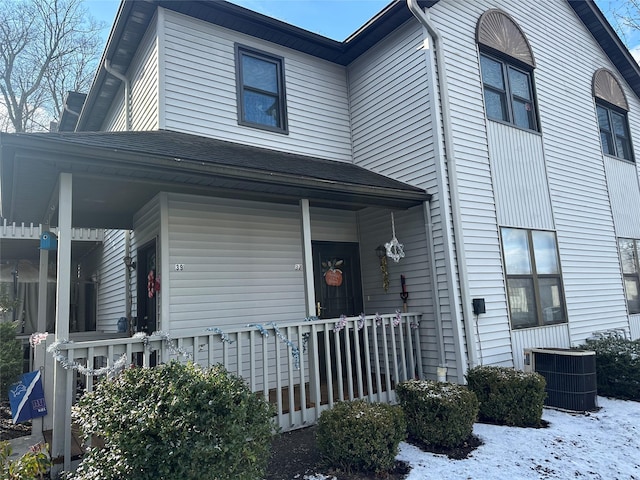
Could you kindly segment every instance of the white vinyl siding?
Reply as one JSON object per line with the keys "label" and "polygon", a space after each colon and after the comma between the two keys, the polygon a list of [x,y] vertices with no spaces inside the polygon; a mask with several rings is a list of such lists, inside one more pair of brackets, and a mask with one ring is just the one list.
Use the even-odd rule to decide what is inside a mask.
{"label": "white vinyl siding", "polygon": [[[351,161],[351,152],[346,75],[345,68],[316,58],[166,10],[164,28],[165,116],[165,128],[257,146],[342,161]],[[289,134],[285,135],[238,125],[234,47],[236,43],[284,58],[285,86]]]}
{"label": "white vinyl siding", "polygon": [[497,218],[499,225],[525,227],[531,229],[553,229],[554,225],[543,151],[542,139],[540,135],[511,127],[500,123],[488,121],[487,125],[488,143],[495,184]]}
{"label": "white vinyl siding", "polygon": [[608,156],[604,156],[604,163],[606,172],[608,188],[616,233],[618,237],[633,238],[640,238],[640,192],[636,164],[623,161]]}
{"label": "white vinyl siding", "polygon": [[640,315],[631,315],[630,318],[630,330],[631,338],[635,340],[640,339]]}
{"label": "white vinyl siding", "polygon": [[463,4],[448,2],[440,2],[431,9],[432,18],[436,21],[440,30],[445,51],[451,124],[454,145],[446,146],[455,156],[461,219],[463,232],[456,232],[458,241],[463,240],[466,260],[469,298],[485,298],[486,313],[470,320],[481,345],[477,350],[480,363],[488,364],[511,365],[513,356],[511,346],[505,285],[503,275],[497,223],[496,204],[489,155],[478,52],[475,37],[476,24],[481,14],[490,7],[483,6],[481,2],[467,2]]}
{"label": "white vinyl siding", "polygon": [[121,87],[118,92],[115,98],[103,124],[102,131],[126,131],[126,116],[124,98],[124,87]]}
{"label": "white vinyl siding", "polygon": [[[433,238],[428,240],[434,244],[436,266],[438,279],[436,288],[444,327],[444,339],[450,378],[456,378],[457,370],[455,339],[444,258],[443,227],[441,208],[449,208],[448,196],[442,202],[442,195],[437,189],[431,112],[430,107],[432,102],[426,83],[430,77],[427,51],[419,48],[423,45],[423,31],[416,22],[410,21],[398,29],[355,61],[349,67],[349,88],[351,100],[352,130],[354,163],[390,177],[425,189],[433,196],[429,204],[432,214]],[[427,346],[433,338],[424,342],[426,355],[435,355],[435,345]],[[427,313],[428,331],[434,334],[433,320]],[[434,364],[424,366],[432,373]],[[422,273],[428,276],[428,269]]]}
{"label": "white vinyl siding", "polygon": [[525,329],[519,329],[512,332],[514,367],[521,370],[524,369],[524,349],[535,347],[562,348],[567,348],[570,344],[568,324],[555,325]]}
{"label": "white vinyl siding", "polygon": [[351,211],[312,207],[310,210],[311,224],[311,236],[312,240],[317,241],[347,242],[358,242],[358,228],[356,212]]}
{"label": "white vinyl siding", "polygon": [[[486,345],[496,345],[488,362],[495,363],[510,353],[504,288],[498,253],[496,219],[491,212],[494,203],[487,159],[487,137],[481,133],[496,128],[485,124],[475,31],[477,20],[483,12],[491,8],[500,7],[514,18],[529,40],[537,62],[534,74],[542,135],[543,155],[548,177],[548,186],[561,261],[572,343],[580,342],[594,331],[627,326],[627,321],[611,210],[607,191],[591,87],[592,74],[600,67],[613,67],[568,4],[561,2],[522,3],[477,1],[465,3],[463,9],[457,2],[440,2],[430,10],[440,29],[446,50],[451,112],[455,139],[455,148],[471,296],[502,298],[495,304],[487,304],[487,314],[481,316],[479,326],[485,360],[487,355]],[[525,224],[531,221],[532,205],[509,212],[500,195],[505,192],[496,186],[496,207],[501,214]],[[549,222],[549,214],[537,174],[532,180],[533,192],[542,201],[534,206],[543,209],[539,219]],[[514,130],[507,142],[516,142],[521,133]],[[635,96],[631,110],[639,110]],[[501,179],[504,172],[494,172],[494,178]]]}
{"label": "white vinyl siding", "polygon": [[[159,106],[160,102],[159,85],[159,75],[158,38],[156,32],[157,22],[153,20],[140,45],[125,76],[130,80],[131,94],[130,104],[131,110],[131,129],[135,131],[142,131],[157,130],[159,126]],[[127,127],[126,121],[125,94],[125,88],[122,84],[113,101],[112,106],[103,123],[102,131],[125,131]]]}
{"label": "white vinyl siding", "polygon": [[125,277],[125,266],[123,262],[125,241],[125,230],[105,230],[104,239],[99,256],[97,275],[98,282],[97,293],[97,307],[96,330],[111,333],[116,332],[118,318],[126,316]]}
{"label": "white vinyl siding", "polygon": [[248,201],[169,194],[168,199],[169,265],[183,264],[184,271],[170,270],[167,275],[170,286],[170,330],[177,335],[187,331],[204,331],[208,327],[240,326],[248,324],[302,320],[306,316],[303,272],[294,270],[294,264],[302,263],[302,246],[300,230],[300,212],[298,206],[261,203]]}
{"label": "white vinyl siding", "polygon": [[158,49],[158,39],[156,33],[156,21],[153,20],[149,29],[146,33],[134,58],[128,74],[131,81],[131,102],[132,130],[139,131],[157,130],[159,126],[158,106],[160,101],[158,84],[159,72]]}
{"label": "white vinyl siding", "polygon": [[[386,293],[383,288],[383,279],[380,267],[380,261],[377,256],[375,250],[378,245],[383,245],[392,238],[390,211],[370,208],[358,213],[361,235],[360,252],[365,310],[366,315],[393,313],[397,310],[402,311],[403,303],[400,297],[401,287],[400,275],[405,275],[407,290],[409,294],[407,304],[408,312],[422,314],[420,329],[423,368],[428,377],[435,380],[437,367],[439,363],[432,290],[429,275],[430,270],[425,225],[422,205],[405,211],[394,211],[397,239],[403,244],[406,256],[396,263],[388,257],[389,288]],[[448,360],[449,365],[455,365],[454,346],[451,339],[447,346],[450,353]],[[445,332],[445,337],[450,339],[454,336],[449,327]]]}

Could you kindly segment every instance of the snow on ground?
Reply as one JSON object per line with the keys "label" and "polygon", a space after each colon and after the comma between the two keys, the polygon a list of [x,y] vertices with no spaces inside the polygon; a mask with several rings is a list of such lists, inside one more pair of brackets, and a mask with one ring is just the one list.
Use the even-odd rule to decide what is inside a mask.
{"label": "snow on ground", "polygon": [[[450,460],[446,456],[426,453],[407,443],[401,443],[398,459],[409,462],[412,469],[406,480],[443,479],[486,480],[497,479],[523,480],[532,479],[591,479],[614,480],[640,480],[640,403],[598,397],[598,403],[601,408],[598,412],[582,414],[572,414],[549,409],[544,410],[543,418],[550,423],[549,428],[538,429],[509,427],[481,424],[475,424],[473,432],[485,442],[465,460]],[[318,480],[324,477],[318,476],[308,478]]]}

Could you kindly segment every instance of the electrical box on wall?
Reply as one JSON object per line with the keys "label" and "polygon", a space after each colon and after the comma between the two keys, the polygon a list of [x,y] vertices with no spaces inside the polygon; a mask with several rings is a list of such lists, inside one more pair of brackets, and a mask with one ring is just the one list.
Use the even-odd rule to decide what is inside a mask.
{"label": "electrical box on wall", "polygon": [[485,300],[484,298],[474,298],[473,300],[472,298],[473,311],[474,315],[477,315],[486,313]]}

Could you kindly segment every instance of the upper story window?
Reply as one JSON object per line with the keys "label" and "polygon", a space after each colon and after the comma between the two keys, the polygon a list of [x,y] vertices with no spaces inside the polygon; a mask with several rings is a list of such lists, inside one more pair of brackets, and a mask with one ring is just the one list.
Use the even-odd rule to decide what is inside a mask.
{"label": "upper story window", "polygon": [[618,243],[623,273],[624,287],[629,314],[635,314],[640,313],[640,240],[632,239],[619,238]]}
{"label": "upper story window", "polygon": [[238,114],[240,124],[274,131],[287,134],[286,104],[284,86],[284,59],[242,46],[236,45],[237,90]]}
{"label": "upper story window", "polygon": [[541,326],[567,322],[566,317],[561,272],[555,234],[549,231],[532,230],[509,228],[502,228],[501,232],[511,323],[513,329]]}
{"label": "upper story window", "polygon": [[478,22],[476,34],[476,39],[481,51],[480,58],[485,104],[487,118],[512,124],[521,128],[532,130],[538,130],[532,74],[535,63],[528,41],[513,19],[505,13],[495,8],[484,13]]}
{"label": "upper story window", "polygon": [[599,69],[593,76],[593,93],[596,104],[596,110],[600,134],[603,153],[612,156],[633,161],[633,155],[627,117],[628,105],[622,88],[611,72],[605,69]]}

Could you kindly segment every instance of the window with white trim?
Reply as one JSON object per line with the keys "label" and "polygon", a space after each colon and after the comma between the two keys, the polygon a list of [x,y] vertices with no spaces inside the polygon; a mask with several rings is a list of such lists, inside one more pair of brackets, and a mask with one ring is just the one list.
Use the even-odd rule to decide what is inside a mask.
{"label": "window with white trim", "polygon": [[516,228],[501,228],[502,243],[511,325],[513,329],[525,328],[563,323],[567,320],[559,258],[555,233],[550,231],[520,229]]}

